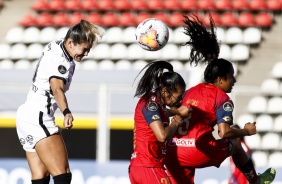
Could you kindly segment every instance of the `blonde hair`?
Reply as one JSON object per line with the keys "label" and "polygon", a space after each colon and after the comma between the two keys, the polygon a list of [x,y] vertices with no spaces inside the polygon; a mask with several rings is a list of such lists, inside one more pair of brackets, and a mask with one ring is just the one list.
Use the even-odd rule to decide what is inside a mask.
{"label": "blonde hair", "polygon": [[74,44],[88,43],[93,46],[95,46],[103,36],[105,32],[104,31],[102,28],[85,20],[81,20],[78,24],[76,24],[69,29],[64,39],[65,39],[65,41],[69,38],[71,38],[73,40]]}

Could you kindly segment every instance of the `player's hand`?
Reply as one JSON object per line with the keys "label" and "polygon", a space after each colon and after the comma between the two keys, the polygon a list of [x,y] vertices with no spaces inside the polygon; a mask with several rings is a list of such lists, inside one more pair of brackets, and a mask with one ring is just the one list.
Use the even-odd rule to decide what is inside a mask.
{"label": "player's hand", "polygon": [[175,115],[174,117],[173,115],[173,119],[172,117],[171,123],[175,123],[177,126],[181,126],[183,124],[183,120],[181,116],[177,115]]}
{"label": "player's hand", "polygon": [[182,118],[188,117],[188,119],[190,119],[192,114],[193,109],[192,108],[191,106],[183,106],[183,105],[177,109]]}
{"label": "player's hand", "polygon": [[256,134],[256,125],[255,127],[256,123],[256,122],[251,123],[249,122],[245,124],[244,129],[247,133],[247,135],[252,135]]}
{"label": "player's hand", "polygon": [[72,123],[74,119],[73,118],[72,114],[70,113],[69,113],[65,115],[64,118],[64,127],[68,129],[71,129],[73,125]]}

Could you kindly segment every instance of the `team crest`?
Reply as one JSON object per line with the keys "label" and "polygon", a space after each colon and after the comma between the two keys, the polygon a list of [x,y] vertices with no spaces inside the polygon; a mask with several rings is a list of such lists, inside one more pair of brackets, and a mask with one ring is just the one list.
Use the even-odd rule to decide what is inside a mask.
{"label": "team crest", "polygon": [[65,74],[66,72],[67,71],[65,66],[61,65],[59,65],[58,70],[61,74]]}
{"label": "team crest", "polygon": [[229,102],[227,102],[223,104],[223,109],[226,111],[233,111],[233,107],[231,103]]}
{"label": "team crest", "polygon": [[156,111],[158,108],[157,104],[154,102],[149,102],[148,105],[148,110],[151,111]]}
{"label": "team crest", "polygon": [[157,115],[153,115],[152,118],[153,120],[157,120],[161,118]]}

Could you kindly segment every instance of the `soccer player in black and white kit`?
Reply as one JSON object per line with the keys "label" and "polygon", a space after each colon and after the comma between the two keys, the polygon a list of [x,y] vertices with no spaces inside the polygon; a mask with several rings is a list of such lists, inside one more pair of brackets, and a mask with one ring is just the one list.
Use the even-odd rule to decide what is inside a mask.
{"label": "soccer player in black and white kit", "polygon": [[55,124],[55,120],[54,113],[58,107],[64,116],[64,127],[68,129],[72,128],[74,119],[68,105],[65,93],[69,88],[71,83],[73,74],[75,70],[75,61],[80,62],[84,56],[87,56],[91,48],[96,45],[104,33],[101,28],[82,19],[79,23],[71,27],[66,34],[65,38],[51,42],[44,49],[35,71],[32,81],[32,85],[28,93],[26,102],[19,107],[17,111],[16,122],[17,131],[20,142],[26,152],[27,159],[32,175],[32,184],[48,184],[50,180],[50,175],[52,175],[55,184],[70,184],[72,177],[69,166],[67,152],[61,133],[60,127]]}

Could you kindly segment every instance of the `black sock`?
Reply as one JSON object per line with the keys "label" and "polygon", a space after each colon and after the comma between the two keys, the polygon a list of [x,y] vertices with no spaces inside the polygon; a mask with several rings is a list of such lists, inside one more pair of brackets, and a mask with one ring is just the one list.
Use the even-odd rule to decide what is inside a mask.
{"label": "black sock", "polygon": [[54,183],[55,184],[69,184],[71,183],[72,175],[71,173],[64,173],[66,174],[61,174],[53,177]]}
{"label": "black sock", "polygon": [[34,184],[49,184],[50,178],[50,176],[48,176],[46,177],[41,179],[31,180],[31,183]]}
{"label": "black sock", "polygon": [[253,183],[257,181],[258,179],[258,177],[252,161],[250,158],[247,163],[243,166],[237,168],[245,175],[245,176],[250,183]]}

